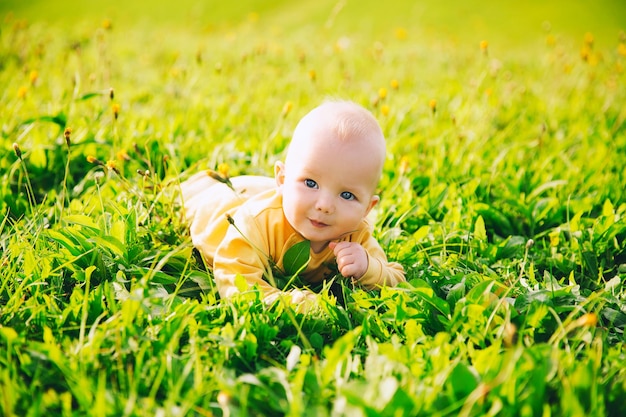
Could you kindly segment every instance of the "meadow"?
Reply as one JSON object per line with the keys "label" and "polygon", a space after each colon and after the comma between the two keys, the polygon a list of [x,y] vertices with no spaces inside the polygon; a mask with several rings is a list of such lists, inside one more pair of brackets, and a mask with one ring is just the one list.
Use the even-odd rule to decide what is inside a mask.
{"label": "meadow", "polygon": [[[590,14],[583,2],[531,1],[523,11],[494,1],[307,1],[176,2],[176,6],[148,2],[6,1],[0,5],[0,416],[621,416],[626,408],[626,289],[626,10],[619,1],[601,0]],[[210,169],[225,175],[272,174],[300,117],[327,98],[353,99],[374,113],[387,138],[388,154],[375,213],[376,235],[390,258],[406,267],[407,282],[396,288],[367,292],[335,276],[340,296],[320,294],[321,309],[304,314],[279,303],[266,307],[254,291],[234,300],[220,300],[208,270],[192,246],[178,199],[180,182],[199,170]]]}

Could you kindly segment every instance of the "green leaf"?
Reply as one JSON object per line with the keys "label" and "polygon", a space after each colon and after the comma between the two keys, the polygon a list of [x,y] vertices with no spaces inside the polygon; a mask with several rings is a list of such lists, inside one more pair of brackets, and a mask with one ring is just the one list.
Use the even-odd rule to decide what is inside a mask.
{"label": "green leaf", "polygon": [[82,101],[90,99],[94,97],[103,96],[109,94],[108,92],[88,92],[90,93],[86,93],[76,99],[76,101]]}
{"label": "green leaf", "polygon": [[307,265],[310,259],[310,241],[305,240],[296,244],[287,250],[283,259],[283,267],[286,274],[293,276],[301,272]]}
{"label": "green leaf", "polygon": [[469,366],[459,362],[454,368],[450,374],[448,380],[449,385],[457,398],[463,398],[470,394],[478,385],[478,379],[476,371],[469,367]]}
{"label": "green leaf", "polygon": [[57,125],[62,129],[66,127],[67,123],[67,116],[62,112],[55,115],[47,115],[39,116],[31,118],[25,120],[20,124],[23,125],[30,124],[38,121],[49,122],[53,123]]}

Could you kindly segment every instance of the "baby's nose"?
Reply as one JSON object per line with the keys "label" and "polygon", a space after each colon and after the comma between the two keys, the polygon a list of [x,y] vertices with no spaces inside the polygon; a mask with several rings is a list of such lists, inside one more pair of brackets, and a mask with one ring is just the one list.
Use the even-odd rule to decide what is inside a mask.
{"label": "baby's nose", "polygon": [[334,207],[333,206],[332,201],[329,197],[325,196],[320,196],[316,201],[316,210],[323,212],[328,214],[333,212],[334,211]]}

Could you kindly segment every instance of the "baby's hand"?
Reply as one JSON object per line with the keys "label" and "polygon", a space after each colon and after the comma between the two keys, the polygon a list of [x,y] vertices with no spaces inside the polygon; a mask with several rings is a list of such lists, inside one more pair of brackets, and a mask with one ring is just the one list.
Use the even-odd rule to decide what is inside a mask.
{"label": "baby's hand", "polygon": [[360,244],[352,242],[329,242],[329,248],[334,251],[339,271],[344,277],[351,277],[357,280],[363,276],[367,270],[368,266],[368,256],[364,248]]}

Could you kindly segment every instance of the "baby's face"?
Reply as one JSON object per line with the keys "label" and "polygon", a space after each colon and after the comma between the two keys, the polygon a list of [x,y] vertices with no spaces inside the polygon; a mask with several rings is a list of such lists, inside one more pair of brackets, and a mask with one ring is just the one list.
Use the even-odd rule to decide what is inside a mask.
{"label": "baby's face", "polygon": [[324,138],[296,144],[296,148],[290,150],[290,155],[285,165],[277,163],[276,172],[278,184],[283,196],[283,208],[285,216],[292,227],[309,240],[314,251],[320,251],[330,242],[358,229],[361,221],[378,201],[378,196],[374,195],[380,171],[380,157],[372,154],[372,149],[367,146],[360,146],[353,142]]}

